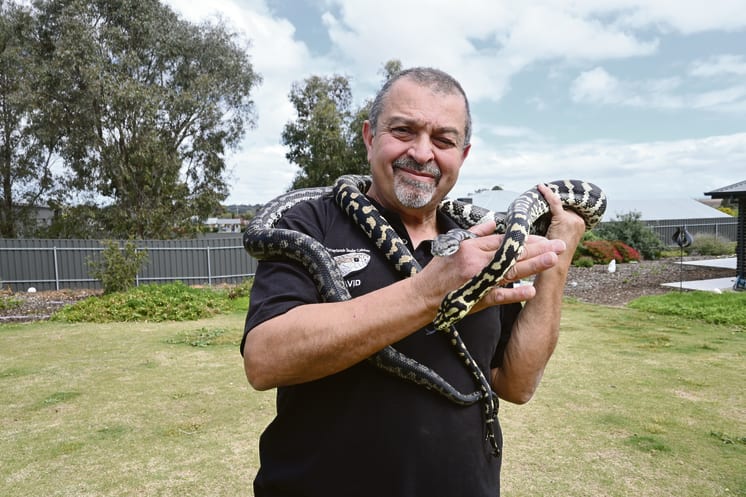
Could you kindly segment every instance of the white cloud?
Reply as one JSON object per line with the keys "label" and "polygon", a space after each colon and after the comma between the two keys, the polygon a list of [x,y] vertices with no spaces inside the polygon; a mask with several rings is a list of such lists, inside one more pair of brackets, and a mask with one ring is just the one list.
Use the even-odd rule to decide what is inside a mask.
{"label": "white cloud", "polygon": [[449,0],[422,2],[402,2],[398,0],[381,0],[374,2],[354,2],[328,1],[340,14],[324,13],[324,22],[337,51],[355,74],[363,74],[367,81],[377,81],[373,73],[386,59],[399,58],[405,66],[420,65],[435,65],[454,74],[463,84],[473,101],[486,100],[498,101],[507,93],[511,78],[528,66],[539,61],[555,59],[578,60],[593,60],[650,55],[657,50],[658,40],[644,41],[610,23],[605,24],[595,17],[593,9],[575,10],[561,2],[496,2],[492,0],[478,0],[460,4],[456,9]]}
{"label": "white cloud", "polygon": [[701,59],[693,62],[690,67],[689,74],[693,76],[708,78],[724,76],[746,76],[746,60],[743,55],[721,54],[705,59]]}
{"label": "white cloud", "polygon": [[680,91],[683,85],[682,80],[677,77],[672,77],[637,81],[618,79],[599,66],[591,70],[581,73],[572,83],[570,93],[572,100],[579,103],[603,104],[655,109],[692,109],[731,113],[742,112],[746,104],[746,82],[719,88],[701,90],[697,92],[690,90],[686,92]]}
{"label": "white cloud", "polygon": [[540,137],[535,131],[527,127],[519,126],[495,125],[489,125],[482,128],[482,134],[486,134],[499,137],[506,138],[536,139]]}
{"label": "white cloud", "polygon": [[[742,0],[709,0],[705,2],[697,0],[680,1],[672,0],[652,0],[618,1],[612,0],[605,3],[622,14],[617,22],[621,25],[637,29],[652,28],[662,32],[674,31],[684,34],[690,34],[713,30],[736,30],[746,28],[746,12]],[[593,0],[586,0],[587,3],[594,3]]]}
{"label": "white cloud", "polygon": [[627,143],[602,141],[570,144],[523,144],[494,151],[473,150],[463,167],[455,196],[462,196],[469,192],[495,184],[502,184],[507,190],[524,191],[539,182],[567,178],[581,179],[594,182],[606,190],[608,195],[618,198],[638,198],[648,196],[664,198],[677,197],[702,198],[702,193],[743,179],[743,166],[746,162],[746,132],[737,134],[685,140]]}
{"label": "white cloud", "polygon": [[616,104],[624,101],[628,98],[622,84],[614,77],[601,67],[597,67],[589,71],[583,72],[573,83],[571,87],[571,96],[574,102],[606,103],[611,103]]}

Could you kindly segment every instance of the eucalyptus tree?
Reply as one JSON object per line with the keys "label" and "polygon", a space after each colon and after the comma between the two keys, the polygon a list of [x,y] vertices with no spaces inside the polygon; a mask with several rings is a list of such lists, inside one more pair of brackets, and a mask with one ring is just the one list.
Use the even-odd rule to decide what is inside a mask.
{"label": "eucalyptus tree", "polygon": [[44,105],[37,90],[39,83],[39,66],[37,62],[37,45],[35,41],[35,23],[32,11],[29,7],[0,0],[0,236],[10,238],[30,231],[33,211],[36,205],[47,200],[54,190],[52,167],[60,134],[56,128],[44,125],[44,114],[38,110]]}
{"label": "eucalyptus tree", "polygon": [[255,123],[254,104],[249,95],[261,79],[250,63],[246,44],[216,20],[196,25],[185,21],[158,0],[37,0],[34,4],[39,16],[39,38],[45,60],[43,90],[48,97],[47,112],[64,133],[58,152],[72,173],[69,178],[69,190],[89,192],[101,199],[100,220],[113,236],[148,238],[178,236],[193,227],[191,219],[207,217],[228,196],[225,156]]}
{"label": "eucalyptus tree", "polygon": [[[363,122],[367,120],[372,99],[367,100],[357,108],[353,107],[350,83],[346,77],[337,75],[324,77],[315,75],[293,85],[289,97],[296,111],[296,119],[285,124],[281,142],[289,148],[285,158],[300,168],[290,188],[298,188],[329,185],[338,177],[344,174],[369,174],[366,148],[362,136]],[[401,62],[395,59],[386,62],[379,72],[384,78],[383,83],[401,69]]]}
{"label": "eucalyptus tree", "polygon": [[296,111],[296,120],[286,123],[282,135],[282,143],[288,147],[286,158],[300,168],[290,188],[299,188],[328,185],[340,175],[350,173],[363,173],[368,169],[351,150],[354,132],[350,127],[353,118],[351,89],[347,78],[339,75],[324,77],[314,75],[301,82],[293,83],[289,98]]}

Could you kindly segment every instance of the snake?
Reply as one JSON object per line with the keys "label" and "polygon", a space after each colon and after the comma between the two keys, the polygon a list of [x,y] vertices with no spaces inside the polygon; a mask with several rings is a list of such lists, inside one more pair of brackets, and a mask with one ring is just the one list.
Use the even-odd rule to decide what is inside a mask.
{"label": "snake", "polygon": [[[437,236],[432,245],[433,256],[445,257],[457,251],[461,242],[474,236],[467,228],[491,220],[495,222],[497,233],[505,235],[491,262],[469,281],[446,295],[428,332],[444,332],[466,368],[472,373],[478,389],[468,393],[461,393],[432,369],[403,354],[390,345],[367,358],[374,366],[393,375],[436,392],[457,405],[467,406],[483,401],[485,424],[493,455],[499,456],[500,449],[496,440],[494,425],[497,418],[498,400],[487,379],[469,352],[455,326],[488,291],[505,282],[507,274],[521,256],[527,237],[532,233],[545,234],[551,219],[549,205],[536,187],[527,191],[513,201],[504,215],[456,199],[444,199],[437,208],[455,221],[459,228]],[[338,205],[371,240],[403,277],[413,276],[422,269],[401,238],[365,195],[372,182],[370,176],[346,175],[339,178],[333,186],[316,187],[293,190],[277,197],[263,206],[248,225],[243,236],[244,249],[258,260],[288,260],[300,263],[312,277],[323,301],[332,302],[345,301],[351,298],[340,269],[325,247],[317,240],[303,233],[277,227],[277,223],[287,211],[299,203],[331,194]],[[560,199],[564,208],[573,210],[583,217],[588,230],[600,221],[606,207],[606,195],[594,184],[577,180],[560,180],[545,183]]]}

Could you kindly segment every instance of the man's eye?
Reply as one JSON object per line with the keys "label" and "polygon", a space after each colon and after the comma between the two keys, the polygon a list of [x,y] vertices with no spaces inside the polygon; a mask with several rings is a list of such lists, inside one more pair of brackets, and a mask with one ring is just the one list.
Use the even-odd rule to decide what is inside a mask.
{"label": "man's eye", "polygon": [[454,141],[448,138],[442,137],[435,137],[433,140],[436,144],[438,146],[441,148],[447,148],[454,147],[455,145]]}

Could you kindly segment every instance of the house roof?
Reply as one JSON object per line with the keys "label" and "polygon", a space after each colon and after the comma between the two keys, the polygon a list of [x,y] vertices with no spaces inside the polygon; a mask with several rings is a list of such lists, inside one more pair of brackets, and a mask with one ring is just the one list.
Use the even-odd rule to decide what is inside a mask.
{"label": "house roof", "polygon": [[[609,198],[606,213],[601,221],[612,221],[625,214],[632,212],[639,212],[641,221],[692,219],[702,219],[731,217],[716,209],[691,198],[623,199]],[[502,190],[480,192],[471,197],[473,204],[498,212],[505,212],[511,203],[520,193]]]}
{"label": "house roof", "polygon": [[746,197],[746,180],[713,190],[709,192],[703,193],[713,198],[726,198],[734,196],[735,197]]}

